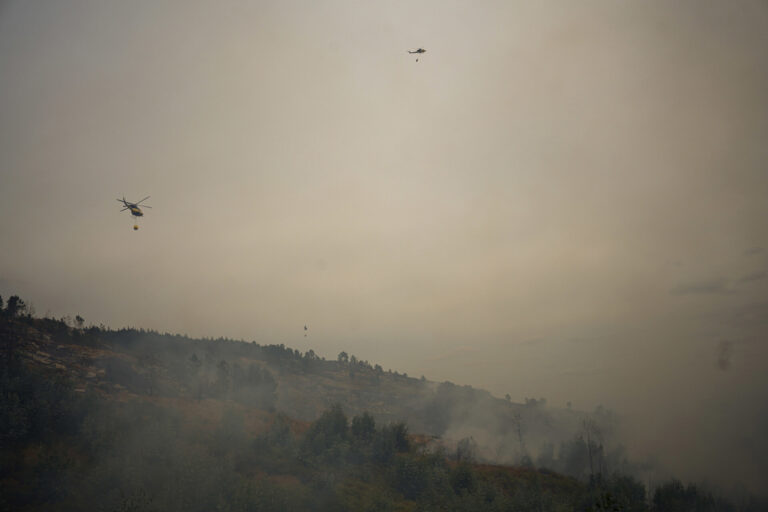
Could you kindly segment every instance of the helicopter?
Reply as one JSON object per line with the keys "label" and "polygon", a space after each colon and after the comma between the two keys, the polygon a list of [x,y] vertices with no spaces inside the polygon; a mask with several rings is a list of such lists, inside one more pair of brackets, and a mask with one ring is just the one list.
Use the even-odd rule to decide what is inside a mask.
{"label": "helicopter", "polygon": [[[137,217],[135,218],[142,217],[144,214],[140,207],[147,208],[151,208],[151,206],[145,205],[140,204],[151,196],[148,196],[137,202],[133,203],[128,201],[123,197],[122,199],[117,199],[118,202],[122,202],[124,206],[120,211],[129,210],[132,216]],[[135,224],[133,228],[134,230],[138,230],[138,224]]]}
{"label": "helicopter", "polygon": [[[419,54],[426,53],[426,50],[422,48],[419,48],[415,50],[408,50],[408,53],[411,54]],[[417,63],[419,60],[417,56],[416,61]]]}

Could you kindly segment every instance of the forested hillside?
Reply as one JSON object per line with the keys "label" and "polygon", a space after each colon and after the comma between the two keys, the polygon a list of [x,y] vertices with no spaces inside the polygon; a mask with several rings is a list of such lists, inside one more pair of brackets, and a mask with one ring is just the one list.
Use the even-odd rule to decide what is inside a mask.
{"label": "forested hillside", "polygon": [[566,410],[551,410],[539,400],[517,405],[468,387],[407,377],[342,353],[333,361],[278,345],[264,345],[224,339],[204,340],[132,329],[113,330],[89,326],[79,316],[72,321],[30,316],[22,300],[13,296],[0,308],[1,374],[0,433],[2,440],[0,475],[0,510],[208,511],[219,510],[760,510],[761,502],[729,502],[701,488],[672,481],[649,490],[632,475],[632,467],[619,448],[609,446],[613,416],[604,410],[588,415]]}

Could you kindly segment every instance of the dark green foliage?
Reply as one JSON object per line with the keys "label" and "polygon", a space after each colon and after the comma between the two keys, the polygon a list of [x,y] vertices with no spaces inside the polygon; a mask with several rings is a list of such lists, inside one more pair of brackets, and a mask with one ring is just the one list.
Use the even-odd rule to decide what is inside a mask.
{"label": "dark green foliage", "polygon": [[8,298],[4,312],[7,317],[13,318],[17,316],[23,315],[26,311],[27,307],[25,303],[18,295],[13,295]]}
{"label": "dark green foliage", "polygon": [[313,423],[305,434],[301,447],[302,458],[308,463],[314,465],[340,466],[349,454],[348,431],[348,425],[347,418],[339,404],[335,404],[321,415],[319,419]]}
{"label": "dark green foliage", "polygon": [[455,493],[459,495],[473,493],[477,487],[476,477],[468,464],[464,463],[460,463],[453,471],[451,475],[451,485]]}
{"label": "dark green foliage", "polygon": [[605,487],[612,497],[613,496],[615,503],[621,510],[629,512],[640,512],[646,509],[646,501],[645,497],[646,491],[645,486],[630,476],[628,475],[617,475],[607,480]]}
{"label": "dark green foliage", "polygon": [[316,446],[321,448],[330,446],[346,440],[348,435],[348,422],[340,404],[333,404],[331,408],[324,412],[318,420],[313,423],[305,437],[305,443]]}
{"label": "dark green foliage", "polygon": [[293,440],[293,436],[290,430],[289,424],[285,416],[278,414],[275,418],[267,435],[268,442],[273,445],[281,447],[287,447]]}
{"label": "dark green foliage", "polygon": [[597,495],[587,510],[597,512],[619,512],[626,509],[621,507],[615,497],[609,492],[602,492]]}
{"label": "dark green foliage", "polygon": [[71,330],[64,320],[59,320],[52,318],[45,318],[38,320],[41,327],[56,343],[67,344],[72,342]]}
{"label": "dark green foliage", "polygon": [[407,452],[410,448],[410,443],[407,436],[407,428],[404,423],[396,423],[385,426],[380,430],[375,433],[371,442],[371,459],[373,463],[384,466],[391,464],[396,454],[402,452]]}
{"label": "dark green foliage", "polygon": [[424,459],[416,457],[397,457],[395,461],[394,470],[394,487],[406,498],[412,500],[418,499],[428,489],[430,482],[429,466]]}
{"label": "dark green foliage", "polygon": [[399,452],[404,452],[410,450],[410,442],[408,438],[408,430],[406,424],[402,422],[398,422],[390,425],[382,431],[383,435],[391,436],[395,450]]}
{"label": "dark green foliage", "polygon": [[291,432],[287,419],[281,415],[277,415],[269,429],[266,433],[257,436],[251,443],[250,449],[246,451],[246,459],[242,464],[258,467],[270,474],[291,474],[300,473],[304,468],[299,462],[296,447],[296,440]]}
{"label": "dark green foliage", "polygon": [[152,505],[152,500],[143,489],[139,489],[127,496],[123,495],[118,502],[111,510],[115,512],[148,512],[158,510]]}
{"label": "dark green foliage", "polygon": [[396,452],[395,443],[393,437],[385,428],[378,432],[374,437],[371,448],[371,459],[373,463],[382,466],[388,466],[394,459]]}
{"label": "dark green foliage", "polygon": [[375,433],[375,420],[368,412],[364,412],[361,416],[355,416],[352,420],[350,431],[353,438],[359,441],[366,442],[370,441],[373,437]]}
{"label": "dark green foliage", "polygon": [[710,492],[700,489],[694,484],[685,485],[678,480],[672,480],[654,490],[652,508],[653,512],[727,512],[735,509],[731,504],[721,498],[716,497]]}
{"label": "dark green foliage", "polygon": [[43,378],[31,371],[17,358],[12,355],[0,359],[0,420],[0,440],[10,444],[33,441],[41,441],[56,433],[77,434],[78,425],[84,415],[89,404],[86,397],[73,393],[71,385],[62,378],[54,376]]}
{"label": "dark green foliage", "polygon": [[[35,507],[58,500],[63,496],[67,485],[67,470],[71,463],[61,440],[77,436],[83,419],[92,403],[91,398],[74,393],[68,383],[60,378],[43,378],[31,371],[13,354],[4,353],[0,359],[0,494],[10,510],[14,502],[26,502]],[[15,481],[23,482],[23,485],[14,485]]]}

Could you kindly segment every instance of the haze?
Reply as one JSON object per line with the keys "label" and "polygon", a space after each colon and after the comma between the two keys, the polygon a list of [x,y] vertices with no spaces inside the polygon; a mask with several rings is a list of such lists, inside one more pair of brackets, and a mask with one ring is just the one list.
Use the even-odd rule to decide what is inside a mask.
{"label": "haze", "polygon": [[[32,301],[39,315],[83,315],[87,322],[279,343],[334,359],[341,350],[394,370],[479,387],[520,402],[528,396],[587,410],[604,403],[626,416],[634,454],[657,455],[682,477],[726,479],[756,488],[768,478],[768,278],[768,4],[764,2],[442,2],[427,2],[2,2],[0,16],[0,295],[18,294]],[[152,196],[138,232],[115,198]],[[426,47],[418,62],[406,50]]]}

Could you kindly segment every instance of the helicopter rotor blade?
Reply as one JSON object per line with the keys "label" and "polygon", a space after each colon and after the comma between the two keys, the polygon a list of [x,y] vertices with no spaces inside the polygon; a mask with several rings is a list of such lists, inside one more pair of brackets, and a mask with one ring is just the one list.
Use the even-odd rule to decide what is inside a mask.
{"label": "helicopter rotor blade", "polygon": [[148,199],[152,196],[148,196],[135,203],[135,205],[138,205],[147,199]]}
{"label": "helicopter rotor blade", "polygon": [[151,206],[147,205],[141,205],[141,208],[152,208]]}

